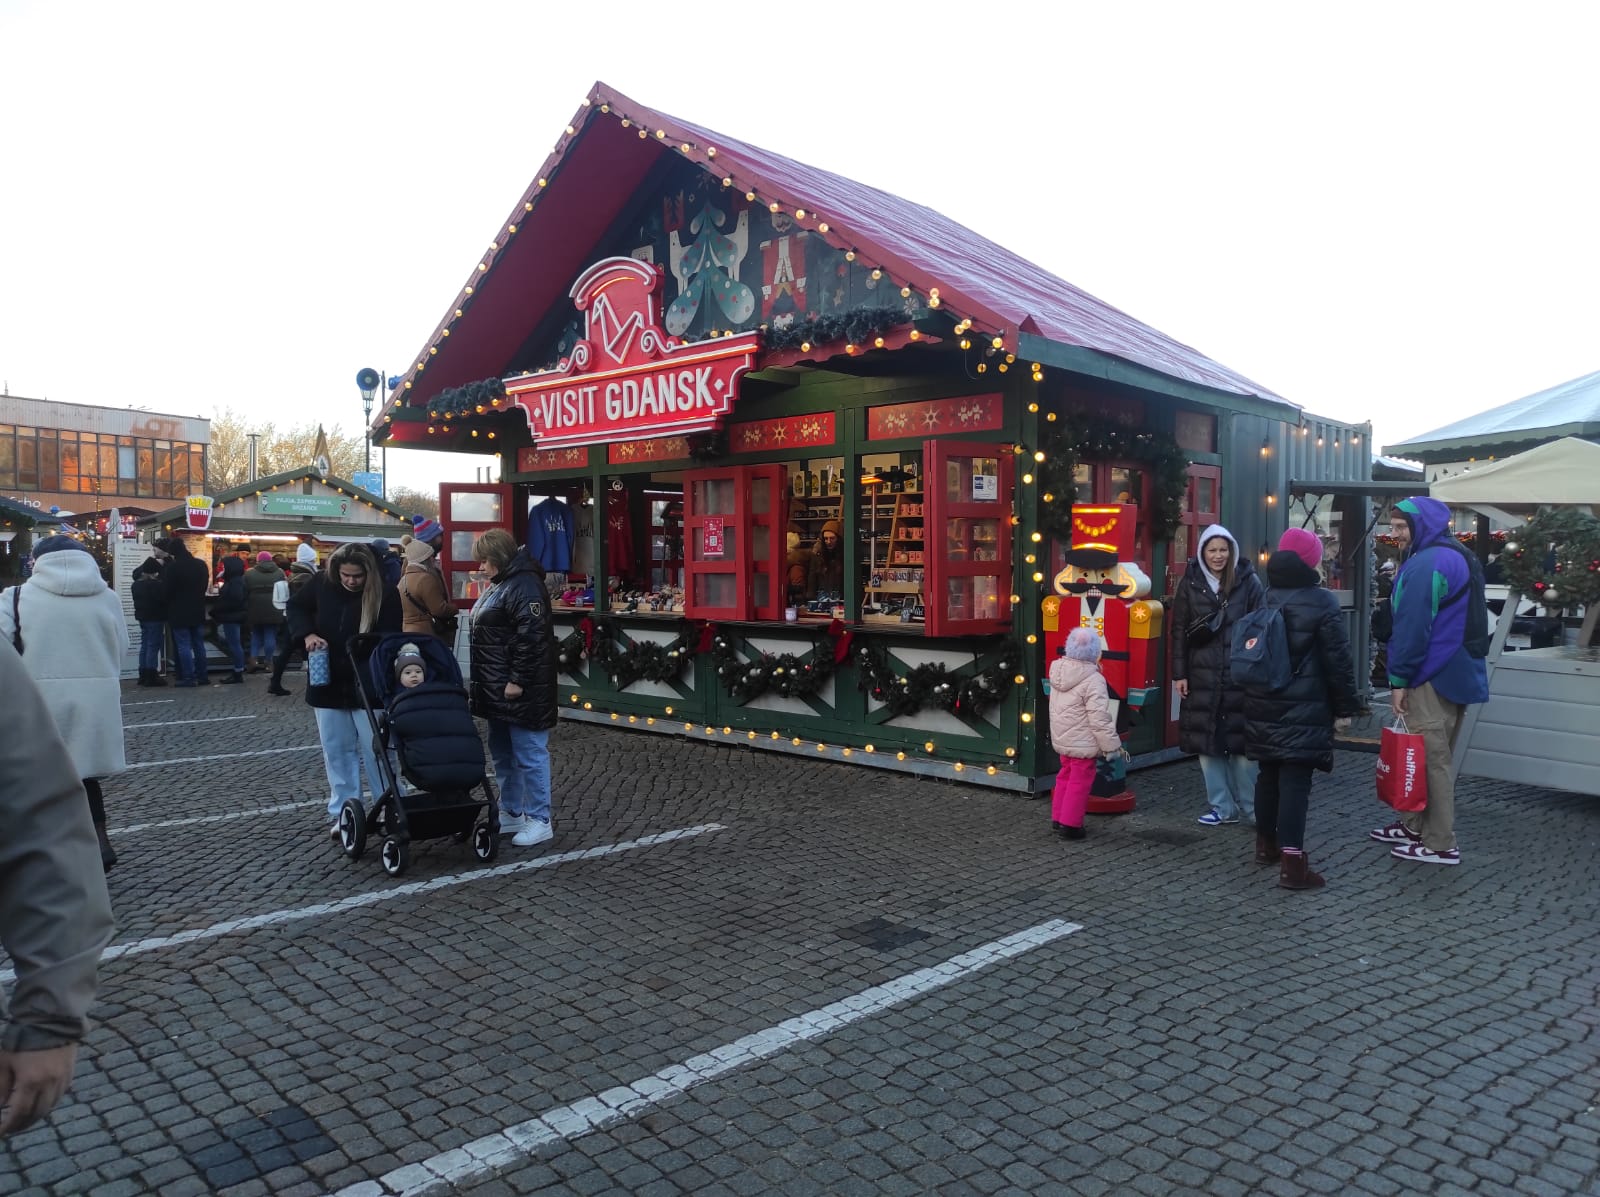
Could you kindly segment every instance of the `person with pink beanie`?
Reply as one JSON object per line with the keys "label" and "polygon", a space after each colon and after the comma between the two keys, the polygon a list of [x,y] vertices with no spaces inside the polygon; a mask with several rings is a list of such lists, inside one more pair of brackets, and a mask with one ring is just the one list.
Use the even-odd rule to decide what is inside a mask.
{"label": "person with pink beanie", "polygon": [[1335,728],[1362,712],[1351,647],[1337,597],[1321,585],[1322,540],[1305,528],[1290,528],[1283,534],[1265,569],[1269,586],[1264,604],[1282,613],[1292,675],[1287,685],[1273,692],[1247,686],[1244,701],[1246,754],[1259,763],[1255,797],[1257,831],[1256,864],[1280,864],[1278,886],[1292,890],[1322,888],[1325,878],[1311,869],[1305,850],[1305,830],[1313,771],[1332,771]]}

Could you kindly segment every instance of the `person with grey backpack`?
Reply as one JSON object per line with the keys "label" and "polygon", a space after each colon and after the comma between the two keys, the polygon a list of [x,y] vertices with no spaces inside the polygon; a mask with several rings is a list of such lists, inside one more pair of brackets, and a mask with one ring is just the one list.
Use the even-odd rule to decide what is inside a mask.
{"label": "person with grey backpack", "polygon": [[1280,864],[1278,886],[1292,890],[1321,888],[1326,880],[1312,869],[1305,852],[1305,830],[1314,770],[1332,771],[1335,729],[1344,729],[1363,708],[1356,681],[1352,651],[1337,598],[1321,585],[1322,541],[1303,527],[1285,531],[1266,567],[1268,586],[1263,607],[1235,625],[1231,673],[1244,689],[1246,754],[1259,763],[1255,796],[1257,835],[1255,862],[1260,865]]}

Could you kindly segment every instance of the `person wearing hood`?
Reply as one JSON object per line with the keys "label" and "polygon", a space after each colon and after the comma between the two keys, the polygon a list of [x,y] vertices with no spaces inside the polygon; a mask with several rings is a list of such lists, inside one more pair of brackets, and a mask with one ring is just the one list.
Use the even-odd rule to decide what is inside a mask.
{"label": "person wearing hood", "polygon": [[259,551],[255,562],[244,575],[250,638],[248,668],[250,672],[259,672],[267,668],[269,659],[276,656],[279,625],[282,621],[282,614],[274,602],[274,590],[279,582],[285,580],[285,574],[268,551]]}
{"label": "person wearing hood", "polygon": [[1111,713],[1107,683],[1098,666],[1102,650],[1099,636],[1092,628],[1078,627],[1069,632],[1060,655],[1049,667],[1049,712],[1051,741],[1062,762],[1054,788],[1052,806],[1052,826],[1058,836],[1069,839],[1085,839],[1084,821],[1089,793],[1096,775],[1096,762],[1103,757],[1113,757],[1124,751]]}
{"label": "person wearing hood", "polygon": [[380,568],[380,572],[385,584],[392,587],[398,586],[403,573],[404,563],[400,556],[393,551],[387,539],[383,538],[374,538],[369,545]]}
{"label": "person wearing hood", "polygon": [[802,544],[802,533],[799,525],[791,522],[786,533],[787,548],[785,564],[786,571],[785,606],[797,606],[804,601],[808,589],[809,565],[815,550]]}
{"label": "person wearing hood", "polygon": [[844,583],[844,552],[842,542],[842,525],[838,519],[829,519],[824,523],[807,568],[807,598],[814,601],[822,594],[842,596]]}
{"label": "person wearing hood", "polygon": [[222,680],[222,684],[242,684],[246,663],[241,634],[248,612],[248,594],[245,578],[246,569],[243,558],[230,554],[222,562],[222,582],[212,610],[212,615],[230,660],[231,670]]}
{"label": "person wearing hood", "polygon": [[1390,528],[1403,557],[1391,594],[1392,634],[1386,649],[1392,710],[1424,743],[1428,789],[1426,806],[1370,833],[1372,839],[1391,845],[1391,855],[1414,863],[1459,865],[1460,855],[1454,832],[1453,748],[1465,706],[1488,700],[1486,660],[1472,656],[1466,648],[1469,603],[1485,601],[1475,590],[1467,557],[1450,542],[1449,508],[1433,498],[1418,496],[1401,500],[1394,508]]}
{"label": "person wearing hood", "polygon": [[35,570],[27,582],[0,597],[0,634],[23,658],[70,753],[77,777],[82,778],[105,869],[111,868],[117,861],[106,834],[106,816],[100,779],[126,771],[120,685],[122,662],[131,647],[122,605],[116,594],[106,586],[94,557],[80,542],[65,534],[42,538],[34,548]]}
{"label": "person wearing hood", "polygon": [[290,692],[281,683],[291,657],[298,655],[304,657],[303,643],[289,634],[287,624],[288,603],[317,573],[317,559],[315,550],[309,543],[301,543],[297,548],[295,561],[290,565],[287,578],[274,587],[273,605],[280,611],[284,626],[274,658],[267,693],[273,696],[288,696]]}
{"label": "person wearing hood", "polygon": [[1172,619],[1172,672],[1175,692],[1180,699],[1179,748],[1198,755],[1209,807],[1197,820],[1206,827],[1238,823],[1241,816],[1253,822],[1256,766],[1245,754],[1244,692],[1231,681],[1228,666],[1234,625],[1243,614],[1261,607],[1265,591],[1252,563],[1240,553],[1236,538],[1222,525],[1209,525],[1199,537],[1197,552],[1175,590]]}
{"label": "person wearing hood", "polygon": [[410,538],[404,548],[405,565],[399,588],[402,601],[403,630],[410,635],[436,635],[436,620],[441,625],[451,622],[457,611],[449,599],[431,545],[422,539]]}
{"label": "person wearing hood", "polygon": [[1268,584],[1263,605],[1281,612],[1292,675],[1287,685],[1277,691],[1246,689],[1244,703],[1246,752],[1259,766],[1255,796],[1257,836],[1255,858],[1257,864],[1280,863],[1278,886],[1295,891],[1323,887],[1325,878],[1312,870],[1305,852],[1305,830],[1313,771],[1332,771],[1335,730],[1345,730],[1353,717],[1362,712],[1351,647],[1337,596],[1321,585],[1322,541],[1308,529],[1291,527],[1284,533],[1267,565]]}

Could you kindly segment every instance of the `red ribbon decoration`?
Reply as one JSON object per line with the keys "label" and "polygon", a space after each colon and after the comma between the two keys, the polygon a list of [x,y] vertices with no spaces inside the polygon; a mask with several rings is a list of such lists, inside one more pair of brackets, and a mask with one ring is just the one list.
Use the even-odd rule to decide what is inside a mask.
{"label": "red ribbon decoration", "polygon": [[583,637],[585,657],[592,653],[595,626],[593,618],[585,615],[580,621],[578,627]]}
{"label": "red ribbon decoration", "polygon": [[836,618],[828,626],[828,635],[834,639],[833,658],[836,665],[842,663],[849,653],[854,632],[846,629],[842,621]]}

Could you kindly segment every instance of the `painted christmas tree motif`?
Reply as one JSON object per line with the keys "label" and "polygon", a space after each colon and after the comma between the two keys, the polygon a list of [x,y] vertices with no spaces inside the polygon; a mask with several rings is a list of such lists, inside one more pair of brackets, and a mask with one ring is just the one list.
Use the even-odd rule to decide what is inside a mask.
{"label": "painted christmas tree motif", "polygon": [[748,212],[739,212],[732,235],[724,235],[718,231],[726,221],[726,215],[707,204],[688,226],[694,239],[687,247],[682,246],[676,231],[670,234],[670,266],[679,284],[679,293],[668,308],[664,323],[667,333],[682,337],[694,323],[708,299],[713,300],[730,325],[737,326],[749,320],[755,309],[755,298],[751,288],[738,281],[739,269],[748,247]]}

